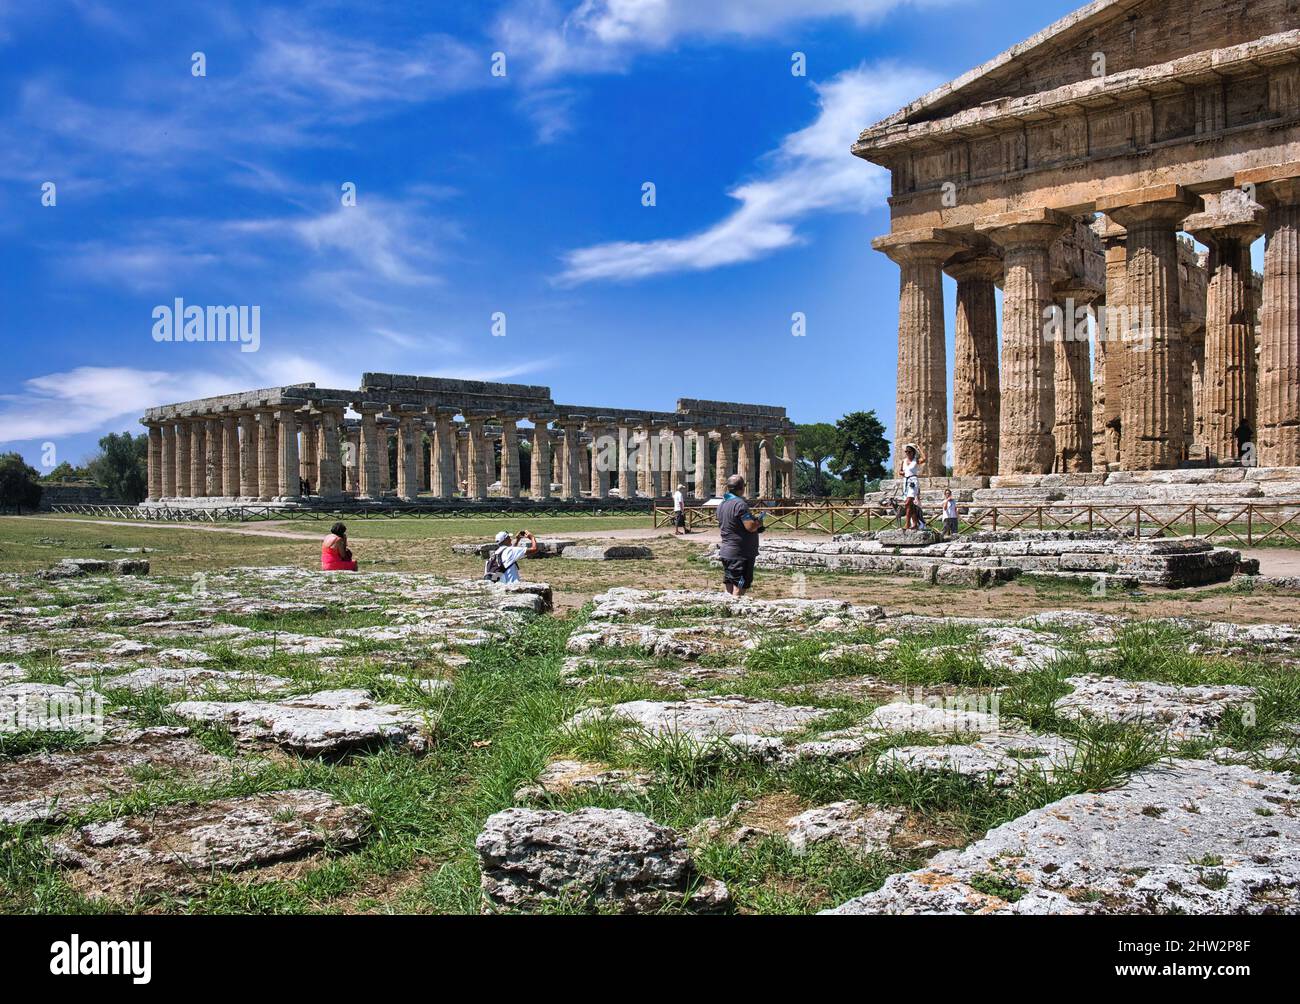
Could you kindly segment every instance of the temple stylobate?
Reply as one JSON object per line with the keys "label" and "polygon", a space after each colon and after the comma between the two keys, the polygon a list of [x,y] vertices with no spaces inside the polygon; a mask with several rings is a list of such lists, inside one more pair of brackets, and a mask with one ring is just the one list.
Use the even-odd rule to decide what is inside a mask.
{"label": "temple stylobate", "polygon": [[378,504],[458,499],[521,498],[536,500],[662,497],[681,484],[696,498],[723,493],[728,476],[741,472],[756,497],[776,499],[795,495],[796,432],[782,407],[684,399],[670,412],[555,403],[547,387],[367,372],[357,390],[327,389],[308,383],[261,389],[150,408],[140,421],[149,429],[147,505],[219,506],[252,502],[285,506],[354,501]]}
{"label": "temple stylobate", "polygon": [[[929,458],[947,457],[955,475],[988,477],[1168,469],[1190,465],[1300,466],[1300,8],[1287,0],[1097,0],[864,131],[852,151],[891,172],[890,232],[872,243],[900,267],[896,443],[915,442]],[[945,274],[956,281],[951,434],[947,380]],[[1266,241],[1262,280],[1252,271],[1250,246],[1261,235]],[[1003,290],[1000,332],[994,290]]]}

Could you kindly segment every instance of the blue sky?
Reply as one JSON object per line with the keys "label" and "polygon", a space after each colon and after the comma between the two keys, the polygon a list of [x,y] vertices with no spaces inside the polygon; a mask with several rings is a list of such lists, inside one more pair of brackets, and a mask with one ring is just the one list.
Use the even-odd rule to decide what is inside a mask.
{"label": "blue sky", "polygon": [[[48,442],[56,460],[82,460],[106,431],[133,430],[144,407],[216,393],[304,380],[353,388],[365,369],[547,384],[561,403],[671,409],[679,396],[785,405],[795,422],[832,421],[847,410],[873,408],[892,424],[898,269],[868,244],[888,227],[885,172],[852,157],[847,148],[862,128],[1071,11],[1076,3],[1020,0],[517,0],[399,5],[0,0],[0,327],[7,377],[0,388],[0,449],[17,449],[38,466]],[[153,308],[180,297],[194,305],[259,305],[260,350],[242,353],[232,344],[160,344],[151,337]],[[806,53],[807,77],[790,74],[793,52]],[[806,314],[807,335],[792,337],[791,314]],[[492,337],[491,316],[506,314],[506,337]],[[343,183],[356,184],[356,206],[341,205]],[[657,206],[642,206],[643,183],[655,184]],[[41,205],[44,183],[56,184],[57,205]],[[193,53],[204,53],[206,76],[192,75]],[[505,53],[505,76],[491,74],[495,52]]]}

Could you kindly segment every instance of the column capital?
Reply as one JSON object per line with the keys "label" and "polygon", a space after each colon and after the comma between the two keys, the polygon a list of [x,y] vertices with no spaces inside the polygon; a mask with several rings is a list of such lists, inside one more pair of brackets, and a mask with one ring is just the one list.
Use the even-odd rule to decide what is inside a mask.
{"label": "column capital", "polygon": [[1294,204],[1300,201],[1300,162],[1289,162],[1280,164],[1238,172],[1234,177],[1234,182],[1239,188],[1249,186],[1254,192],[1256,201],[1268,203]]}
{"label": "column capital", "polygon": [[1263,234],[1266,224],[1267,212],[1264,207],[1253,201],[1242,190],[1230,189],[1216,195],[1204,196],[1205,207],[1203,211],[1187,216],[1181,228],[1203,243],[1211,247],[1221,240],[1241,240],[1250,243]]}
{"label": "column capital", "polygon": [[1180,224],[1185,217],[1202,209],[1202,200],[1179,185],[1168,184],[1127,191],[1104,197],[1097,201],[1095,209],[1104,213],[1118,224],[1126,228],[1136,224],[1149,223],[1171,225]]}
{"label": "column capital", "polygon": [[940,265],[946,260],[966,248],[966,243],[953,232],[937,228],[923,228],[914,230],[894,232],[873,239],[871,243],[874,249],[884,254],[897,264],[924,263]]}
{"label": "column capital", "polygon": [[1002,259],[990,250],[973,250],[959,254],[944,265],[944,272],[958,282],[977,281],[986,281],[997,282],[1002,279],[1004,272],[1004,264]]}
{"label": "column capital", "polygon": [[976,232],[984,235],[1005,250],[1026,246],[1048,247],[1073,225],[1072,219],[1065,214],[1049,209],[1029,209],[1004,213],[982,219],[975,224]]}

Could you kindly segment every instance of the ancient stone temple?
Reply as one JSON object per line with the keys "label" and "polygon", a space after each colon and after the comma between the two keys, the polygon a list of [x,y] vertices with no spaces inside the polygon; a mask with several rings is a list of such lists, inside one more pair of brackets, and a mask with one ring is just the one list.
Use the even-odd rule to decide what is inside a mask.
{"label": "ancient stone temple", "polygon": [[357,390],[326,389],[307,383],[263,389],[150,408],[140,422],[149,429],[147,505],[223,506],[233,502],[299,505],[350,500],[372,503],[526,497],[534,500],[663,497],[681,483],[697,498],[721,493],[730,473],[744,474],[755,498],[793,497],[797,441],[794,427],[781,407],[682,399],[673,412],[557,404],[546,387],[367,372]]}
{"label": "ancient stone temple", "polygon": [[[1096,0],[986,63],[931,92],[862,133],[852,152],[892,173],[891,231],[872,242],[900,268],[896,443],[917,443],[936,475],[947,461],[956,476],[981,477],[1159,470],[1191,466],[1300,466],[1300,5],[1282,0]],[[947,382],[945,274],[956,281],[951,439]],[[1261,235],[1266,241],[1262,283],[1252,273],[1250,246]],[[994,290],[1003,290],[1000,333]]]}

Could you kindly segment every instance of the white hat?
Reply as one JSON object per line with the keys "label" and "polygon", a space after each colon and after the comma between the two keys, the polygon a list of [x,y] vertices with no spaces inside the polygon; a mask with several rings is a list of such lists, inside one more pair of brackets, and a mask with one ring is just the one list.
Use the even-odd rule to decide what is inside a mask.
{"label": "white hat", "polygon": [[496,534],[495,541],[499,544],[504,543],[510,539],[510,534],[505,531],[501,531]]}

